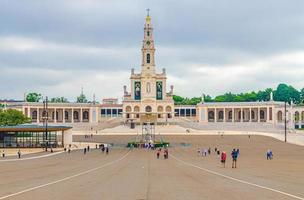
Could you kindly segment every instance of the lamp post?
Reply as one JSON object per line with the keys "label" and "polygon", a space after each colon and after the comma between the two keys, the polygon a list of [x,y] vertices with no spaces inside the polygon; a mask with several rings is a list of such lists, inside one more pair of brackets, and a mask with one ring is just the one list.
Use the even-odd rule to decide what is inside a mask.
{"label": "lamp post", "polygon": [[45,100],[43,101],[43,105],[44,113],[43,111],[44,115],[43,118],[45,129],[45,149],[47,152],[48,144],[48,97],[46,96]]}

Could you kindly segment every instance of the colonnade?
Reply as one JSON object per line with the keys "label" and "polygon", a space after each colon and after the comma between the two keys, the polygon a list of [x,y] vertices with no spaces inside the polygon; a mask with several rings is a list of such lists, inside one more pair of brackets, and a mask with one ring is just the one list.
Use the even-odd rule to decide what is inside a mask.
{"label": "colonnade", "polygon": [[[81,108],[77,107],[75,108],[48,108],[48,122],[51,123],[77,123],[92,122],[92,112],[91,108]],[[44,111],[43,107],[27,107],[23,109],[24,113],[27,117],[31,118],[33,123],[43,123],[44,119],[43,120],[44,115]]]}

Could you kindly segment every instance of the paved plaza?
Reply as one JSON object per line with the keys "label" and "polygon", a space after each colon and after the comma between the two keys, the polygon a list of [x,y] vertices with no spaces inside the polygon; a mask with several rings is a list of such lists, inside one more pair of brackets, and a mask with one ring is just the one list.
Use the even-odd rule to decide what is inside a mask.
{"label": "paved plaza", "polygon": [[[135,139],[133,134],[128,136],[101,136],[95,139],[99,142],[106,142],[114,144],[108,156],[99,150],[93,149],[85,155],[82,150],[75,150],[69,154],[65,152],[46,157],[41,154],[31,154],[32,160],[21,160],[8,162],[1,158],[0,167],[0,199],[107,199],[217,199],[304,199],[303,185],[304,181],[304,161],[303,157],[304,147],[285,143],[268,137],[258,136],[201,136],[163,136],[164,140],[168,141],[173,145],[169,149],[169,160],[164,160],[162,156],[158,161],[155,151],[144,149],[136,149],[130,150],[121,146],[127,142]],[[237,169],[231,169],[231,159],[229,155],[232,148],[240,148],[240,154]],[[214,151],[215,147],[228,153],[226,168],[222,166]],[[197,155],[197,148],[211,148],[211,155],[204,157]],[[269,147],[274,153],[274,159],[267,162],[265,153]],[[14,159],[14,157],[9,157],[5,159]]]}

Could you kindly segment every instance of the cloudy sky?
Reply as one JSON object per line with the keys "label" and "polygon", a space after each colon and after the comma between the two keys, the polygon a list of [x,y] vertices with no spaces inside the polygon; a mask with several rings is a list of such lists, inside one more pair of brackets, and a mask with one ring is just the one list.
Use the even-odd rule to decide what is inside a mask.
{"label": "cloudy sky", "polygon": [[94,92],[98,100],[107,97],[116,97],[121,99],[123,92],[123,85],[129,86],[130,68],[140,71],[141,49],[146,8],[150,8],[154,31],[156,50],[156,64],[159,71],[163,68],[167,69],[168,85],[175,85],[175,94],[192,97],[204,94],[216,95],[226,92],[243,92],[275,87],[282,82],[292,85],[299,89],[304,87],[304,0],[257,0],[253,1],[231,0],[118,0],[0,0],[0,99],[12,98],[21,100],[25,93],[36,91],[51,97],[64,96],[73,102],[83,86],[86,96],[91,100]]}

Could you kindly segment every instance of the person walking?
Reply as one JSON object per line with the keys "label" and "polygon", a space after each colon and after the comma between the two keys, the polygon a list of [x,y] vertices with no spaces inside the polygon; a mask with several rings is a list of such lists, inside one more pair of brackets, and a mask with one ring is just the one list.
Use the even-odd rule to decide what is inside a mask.
{"label": "person walking", "polygon": [[157,152],[157,159],[159,159],[160,155],[160,149],[158,149]]}
{"label": "person walking", "polygon": [[70,155],[71,150],[69,147],[68,152]]}
{"label": "person walking", "polygon": [[2,153],[2,157],[5,158],[5,151],[3,149]]}
{"label": "person walking", "polygon": [[272,160],[273,156],[272,150],[268,149],[266,153],[267,160]]}
{"label": "person walking", "polygon": [[19,148],[18,153],[18,157],[20,160],[21,156],[21,152]]}
{"label": "person walking", "polygon": [[106,154],[109,154],[109,149],[110,148],[106,147]]}
{"label": "person walking", "polygon": [[197,155],[200,156],[201,152],[200,148],[198,148],[197,151]]}
{"label": "person walking", "polygon": [[87,150],[87,148],[84,148],[84,156],[86,154]]}
{"label": "person walking", "polygon": [[227,156],[225,151],[224,150],[221,154],[221,162],[223,165],[225,169],[226,158]]}
{"label": "person walking", "polygon": [[88,144],[87,148],[87,152],[91,151],[90,150],[90,146]]}
{"label": "person walking", "polygon": [[238,154],[237,150],[233,149],[232,153],[231,151],[232,161],[232,168],[236,168],[237,166],[237,162]]}

